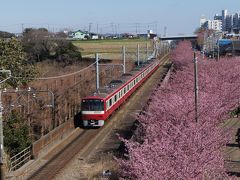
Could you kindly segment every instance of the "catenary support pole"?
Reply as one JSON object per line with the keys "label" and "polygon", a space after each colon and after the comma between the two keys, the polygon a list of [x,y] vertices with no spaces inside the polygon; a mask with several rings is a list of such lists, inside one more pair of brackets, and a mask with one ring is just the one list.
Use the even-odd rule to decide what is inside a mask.
{"label": "catenary support pole", "polygon": [[98,53],[95,54],[96,64],[96,90],[98,93],[99,87],[99,60]]}
{"label": "catenary support pole", "polygon": [[140,51],[139,44],[137,44],[137,59],[138,67],[140,64]]}
{"label": "catenary support pole", "polygon": [[1,73],[7,73],[9,77],[8,77],[4,80],[0,81],[0,180],[4,180],[5,178],[4,160],[4,147],[3,126],[3,112],[2,97],[1,99],[2,95],[2,88],[1,83],[2,83],[11,78],[11,72],[10,70],[6,70],[2,69],[4,70],[0,70]]}
{"label": "catenary support pole", "polygon": [[194,84],[195,100],[195,118],[197,124],[198,122],[198,71],[197,60],[196,53],[194,50]]}
{"label": "catenary support pole", "polygon": [[3,143],[3,118],[2,113],[3,109],[1,99],[2,94],[1,83],[0,86],[0,180],[3,180],[5,175],[4,174],[4,166],[3,153],[4,151],[3,146],[4,148]]}
{"label": "catenary support pole", "polygon": [[147,59],[149,56],[148,52],[149,46],[148,48],[148,43],[146,43],[146,55]]}
{"label": "catenary support pole", "polygon": [[122,48],[122,50],[123,56],[122,54],[123,58],[123,73],[126,73],[126,49],[124,45]]}

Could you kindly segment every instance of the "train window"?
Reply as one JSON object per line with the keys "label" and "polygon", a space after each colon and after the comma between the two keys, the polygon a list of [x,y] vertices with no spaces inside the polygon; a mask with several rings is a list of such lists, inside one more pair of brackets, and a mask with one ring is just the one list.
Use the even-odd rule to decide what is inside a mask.
{"label": "train window", "polygon": [[106,103],[106,108],[108,111],[109,107],[109,99]]}
{"label": "train window", "polygon": [[109,107],[113,106],[112,105],[112,99],[110,99],[109,102]]}
{"label": "train window", "polygon": [[126,94],[126,86],[124,89],[124,94]]}
{"label": "train window", "polygon": [[114,101],[117,102],[117,95],[114,96]]}
{"label": "train window", "polygon": [[83,111],[104,111],[104,102],[103,100],[95,99],[84,99],[82,102],[82,106],[81,106]]}
{"label": "train window", "polygon": [[127,92],[129,89],[129,84],[127,87]]}

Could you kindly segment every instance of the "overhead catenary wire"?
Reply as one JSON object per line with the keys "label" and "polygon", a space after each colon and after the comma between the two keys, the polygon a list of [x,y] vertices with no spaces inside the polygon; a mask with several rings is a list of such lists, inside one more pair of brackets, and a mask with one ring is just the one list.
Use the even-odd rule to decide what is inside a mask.
{"label": "overhead catenary wire", "polygon": [[26,77],[13,77],[12,75],[12,78],[21,79],[21,78],[25,78],[33,80],[46,80],[55,79],[62,78],[74,75],[86,70],[87,69],[96,64],[96,62],[95,62],[90,65],[78,71],[71,73],[63,75],[56,76],[50,77],[42,77],[38,78],[28,77],[30,78]]}

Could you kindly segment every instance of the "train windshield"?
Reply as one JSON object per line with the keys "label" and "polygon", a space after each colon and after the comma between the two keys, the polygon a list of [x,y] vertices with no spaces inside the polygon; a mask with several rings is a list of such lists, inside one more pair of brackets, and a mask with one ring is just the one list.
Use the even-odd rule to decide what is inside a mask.
{"label": "train windshield", "polygon": [[85,111],[104,111],[104,104],[103,100],[91,99],[85,99],[87,100],[83,100],[82,103],[82,110]]}

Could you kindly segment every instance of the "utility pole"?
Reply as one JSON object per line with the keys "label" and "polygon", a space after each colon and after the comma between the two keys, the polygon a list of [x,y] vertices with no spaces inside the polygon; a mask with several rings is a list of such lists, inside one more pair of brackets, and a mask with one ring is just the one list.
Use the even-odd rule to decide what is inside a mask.
{"label": "utility pole", "polygon": [[90,34],[92,23],[89,23],[89,27],[88,32]]}
{"label": "utility pole", "polygon": [[195,100],[195,118],[197,124],[198,122],[198,73],[197,60],[196,53],[194,49],[194,84]]}
{"label": "utility pole", "polygon": [[9,70],[0,70],[1,73],[8,73],[9,76],[5,79],[1,81],[0,82],[0,180],[4,180],[5,179],[4,166],[4,152],[3,135],[3,109],[1,97],[2,95],[2,89],[1,84],[7,80],[11,78],[11,71]]}
{"label": "utility pole", "polygon": [[114,23],[111,23],[111,25],[113,36],[114,34]]}
{"label": "utility pole", "polygon": [[168,27],[164,26],[164,37],[166,37],[167,33],[167,28]]}
{"label": "utility pole", "polygon": [[115,23],[115,35],[117,35],[118,34],[117,25]]}
{"label": "utility pole", "polygon": [[22,22],[21,26],[22,30],[22,34],[24,31],[24,24]]}

